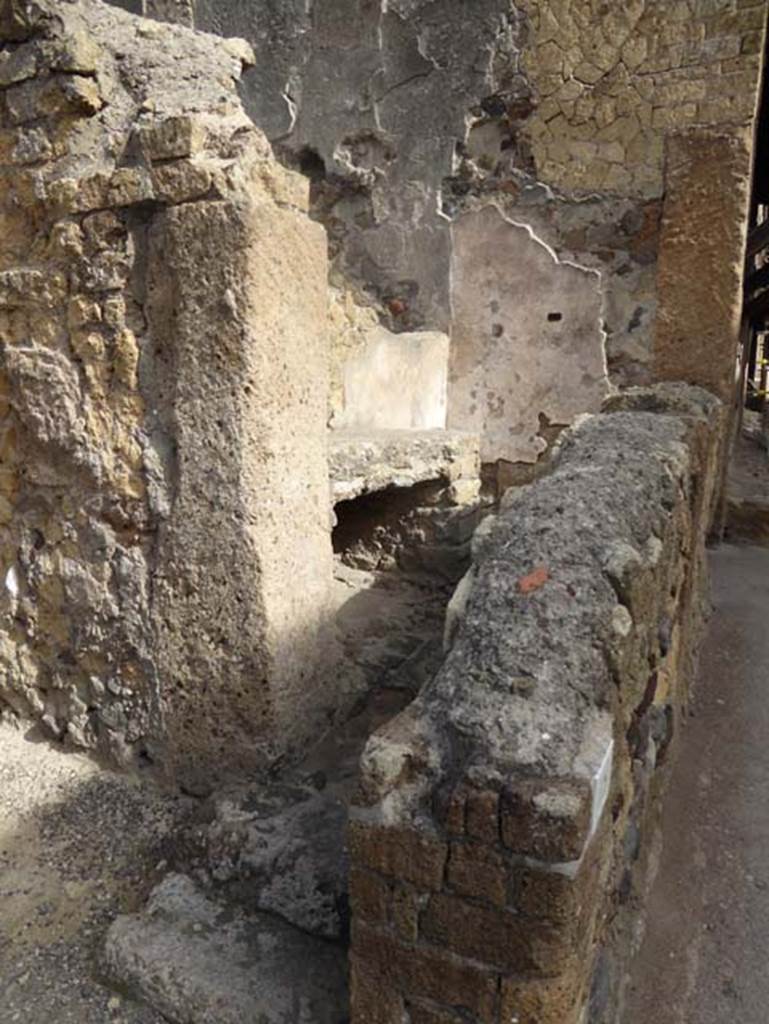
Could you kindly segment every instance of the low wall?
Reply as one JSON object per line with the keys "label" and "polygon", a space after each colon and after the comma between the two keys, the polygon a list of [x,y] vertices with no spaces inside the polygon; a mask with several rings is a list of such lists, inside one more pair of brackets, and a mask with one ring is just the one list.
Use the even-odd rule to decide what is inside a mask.
{"label": "low wall", "polygon": [[672,384],[630,392],[609,401],[605,413],[582,419],[562,440],[551,472],[535,484],[507,493],[499,515],[486,521],[474,539],[474,565],[451,608],[453,644],[438,675],[409,708],[370,739],[363,757],[362,783],[350,825],[352,933],[352,1020],[358,1024],[469,1024],[591,1024],[617,1020],[624,966],[631,953],[650,863],[661,788],[687,700],[706,604],[704,541],[712,514],[723,409],[714,397],[699,389]]}

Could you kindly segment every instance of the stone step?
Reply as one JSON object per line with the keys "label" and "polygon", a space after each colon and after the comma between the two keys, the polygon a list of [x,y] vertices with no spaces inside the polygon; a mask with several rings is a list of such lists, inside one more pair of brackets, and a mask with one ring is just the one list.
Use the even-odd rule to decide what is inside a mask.
{"label": "stone step", "polygon": [[212,802],[213,820],[198,833],[198,858],[186,866],[197,876],[207,878],[220,899],[234,906],[269,912],[302,930],[326,939],[339,940],[346,937],[348,924],[347,891],[348,865],[345,844],[347,805],[321,779],[317,785],[286,782],[254,784],[216,795]]}
{"label": "stone step", "polygon": [[[463,492],[457,503],[475,500],[480,471],[478,435],[457,430],[434,429],[430,430],[329,430],[329,466],[332,503],[349,500],[361,495],[393,487],[406,488],[424,482],[439,479]],[[464,490],[470,491],[465,498]]]}
{"label": "stone step", "polygon": [[203,891],[193,880],[183,874],[168,875],[153,892],[143,912],[118,917],[108,931],[105,949],[105,968],[110,978],[133,996],[153,1006],[175,1024],[344,1024],[348,1019],[345,947],[310,935],[265,912],[247,914]]}

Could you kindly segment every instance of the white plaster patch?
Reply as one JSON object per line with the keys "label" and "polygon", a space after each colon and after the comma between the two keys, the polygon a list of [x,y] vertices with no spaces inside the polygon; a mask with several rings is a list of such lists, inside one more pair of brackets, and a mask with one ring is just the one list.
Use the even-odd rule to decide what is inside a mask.
{"label": "white plaster patch", "polygon": [[586,846],[595,833],[609,795],[612,777],[614,745],[612,719],[608,712],[598,712],[593,720],[585,724],[579,752],[574,767],[577,774],[589,781],[591,789],[591,824]]}
{"label": "white plaster patch", "polygon": [[592,805],[590,833],[588,837],[588,842],[595,832],[599,823],[610,791],[613,761],[614,740],[612,739],[607,746],[604,756],[597,771],[591,780]]}
{"label": "white plaster patch", "polygon": [[471,566],[459,582],[454,591],[446,609],[443,640],[443,651],[448,652],[452,647],[460,626],[465,616],[467,606],[474,584],[477,573],[477,566]]}
{"label": "white plaster patch", "polygon": [[448,423],[453,427],[480,433],[482,461],[535,462],[547,445],[540,435],[540,416],[550,423],[570,424],[579,414],[598,411],[609,390],[602,313],[601,277],[597,271],[559,260],[554,251],[534,234],[530,226],[508,220],[495,205],[462,214],[452,225],[451,299],[452,315]]}
{"label": "white plaster patch", "polygon": [[19,584],[17,571],[15,566],[11,566],[8,570],[5,576],[5,587],[8,593],[14,598],[18,597],[19,591]]}
{"label": "white plaster patch", "polygon": [[560,875],[572,879],[576,876],[581,865],[584,854],[584,849],[582,856],[577,860],[566,862],[549,862],[530,857],[520,856],[512,858],[513,863],[529,867],[541,872]]}
{"label": "white plaster patch", "polygon": [[395,334],[382,327],[375,327],[368,332],[365,343],[348,362],[344,369],[344,409],[335,422],[335,427],[358,430],[421,430],[444,429],[446,424],[449,338],[440,332],[418,332]]}

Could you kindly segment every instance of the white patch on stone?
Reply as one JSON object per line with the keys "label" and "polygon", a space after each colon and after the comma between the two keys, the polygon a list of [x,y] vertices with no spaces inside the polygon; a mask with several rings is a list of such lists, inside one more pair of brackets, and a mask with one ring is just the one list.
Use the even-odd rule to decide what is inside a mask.
{"label": "white patch on stone", "polygon": [[652,535],[646,543],[645,548],[646,564],[651,567],[655,566],[659,563],[663,550],[663,545],[660,539]]}
{"label": "white patch on stone", "polygon": [[599,712],[591,722],[586,723],[578,755],[574,767],[577,775],[589,781],[591,789],[592,804],[590,829],[586,843],[586,847],[596,830],[606,803],[611,785],[614,743],[612,717],[606,712]]}
{"label": "white patch on stone", "polygon": [[5,576],[5,587],[9,594],[14,598],[18,597],[19,591],[19,584],[17,571],[15,566],[11,566],[8,570]]}
{"label": "white patch on stone", "polygon": [[612,739],[609,743],[597,772],[591,780],[592,802],[591,824],[588,842],[595,832],[597,828],[610,791],[613,761],[614,740]]}
{"label": "white patch on stone", "polygon": [[347,363],[344,369],[344,410],[335,421],[335,428],[362,430],[423,430],[444,429],[446,424],[449,339],[445,334],[430,331],[395,334],[379,326],[368,331],[365,343]]}
{"label": "white patch on stone", "polygon": [[477,573],[476,567],[472,566],[465,574],[459,582],[452,595],[446,609],[443,640],[443,649],[446,653],[451,649],[465,615],[467,606]]}
{"label": "white patch on stone", "polygon": [[572,879],[577,875],[582,862],[582,856],[577,860],[566,862],[550,862],[524,856],[512,857],[513,863],[529,867],[541,872],[560,875]]}
{"label": "white patch on stone", "polygon": [[629,636],[633,628],[633,620],[631,615],[626,606],[619,604],[615,608],[612,614],[612,628],[615,634],[619,635],[620,637],[625,638]]}

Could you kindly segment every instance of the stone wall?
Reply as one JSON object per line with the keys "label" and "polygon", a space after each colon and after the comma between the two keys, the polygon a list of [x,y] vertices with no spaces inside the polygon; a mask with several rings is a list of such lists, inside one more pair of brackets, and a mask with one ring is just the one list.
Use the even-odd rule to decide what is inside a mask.
{"label": "stone wall", "polygon": [[620,5],[608,5],[590,0],[522,0],[533,33],[522,63],[540,103],[525,128],[534,161],[545,181],[560,190],[607,190],[621,194],[660,197],[664,188],[664,139],[668,133],[706,125],[737,132],[749,127],[754,116],[767,5],[759,0],[630,0]]}
{"label": "stone wall", "polygon": [[244,64],[253,60],[249,46],[143,20],[90,0],[6,0],[0,7],[0,149],[3,226],[0,265],[0,572],[0,707],[41,721],[49,734],[124,761],[144,756],[186,776],[228,768],[266,765],[324,726],[340,699],[340,674],[329,672],[328,603],[332,561],[325,431],[327,414],[327,267],[324,231],[307,217],[307,181],[278,166],[264,137],[244,114],[234,88]]}
{"label": "stone wall", "polygon": [[[658,319],[659,303],[665,301],[656,263],[677,260],[669,231],[660,230],[664,198],[674,184],[667,176],[676,172],[680,145],[708,145],[708,138],[718,137],[722,150],[710,159],[727,162],[720,172],[729,178],[730,193],[723,215],[718,205],[709,216],[689,220],[683,233],[696,252],[721,234],[714,225],[728,225],[723,264],[741,263],[742,251],[731,247],[729,234],[746,223],[754,120],[758,98],[767,8],[765,0],[636,0],[618,5],[585,0],[522,0],[527,34],[521,41],[521,71],[531,92],[528,107],[505,107],[484,115],[471,125],[454,185],[459,206],[494,200],[516,220],[524,221],[563,258],[600,271],[605,304],[606,352],[611,377],[619,386],[657,379],[685,379],[709,388],[713,383],[696,363],[699,332],[692,323],[674,343],[689,354],[687,372],[676,377],[659,370],[658,353],[673,347],[666,325],[666,309]],[[740,284],[718,277],[718,300],[728,306],[740,305]],[[737,350],[737,333],[720,325],[721,367]]]}
{"label": "stone wall", "polygon": [[624,967],[636,937],[662,787],[677,733],[682,726],[706,603],[705,535],[713,513],[723,409],[708,393],[681,385],[662,385],[610,400],[607,413],[584,418],[562,438],[551,473],[528,487],[509,491],[497,516],[486,520],[474,538],[474,565],[452,603],[448,653],[443,668],[410,707],[371,738],[362,759],[363,775],[350,826],[352,934],[352,1020],[361,1024],[468,1024],[602,1024],[617,1021]]}
{"label": "stone wall", "polygon": [[[670,267],[679,257],[663,199],[676,189],[677,153],[686,147],[720,146],[714,161],[726,159],[724,209],[688,220],[685,232],[693,255],[721,235],[713,226],[724,222],[729,246],[723,258],[738,273],[718,276],[717,302],[730,311],[740,303],[741,234],[751,173],[752,135],[759,87],[767,10],[766,0],[489,0],[474,3],[471,17],[463,0],[372,3],[345,0],[308,6],[301,0],[189,0],[180,16],[209,31],[242,35],[253,44],[258,60],[241,84],[245,107],[289,164],[300,167],[312,180],[313,212],[328,228],[334,280],[341,288],[348,277],[384,325],[396,331],[445,330],[462,349],[462,282],[474,267],[465,268],[461,238],[484,230],[489,205],[531,232],[530,252],[519,252],[524,263],[535,262],[539,242],[586,272],[574,309],[585,310],[600,291],[600,316],[568,360],[525,290],[515,292],[516,321],[495,317],[505,334],[488,338],[478,321],[473,326],[477,345],[491,349],[515,369],[519,396],[537,396],[542,384],[532,367],[543,348],[560,366],[569,394],[566,406],[595,410],[595,374],[583,385],[581,367],[602,349],[611,382],[620,386],[677,378],[711,388],[697,324],[685,324],[687,302],[670,309]],[[516,437],[517,444],[486,445],[485,460],[535,465],[553,420],[542,400],[533,412],[510,399],[506,382],[489,381],[482,390],[460,372],[449,397],[449,424],[458,425],[472,415],[493,422],[490,437]],[[728,315],[713,321],[722,380],[739,342]],[[120,0],[162,17],[173,17],[175,8],[167,2],[159,14],[153,0]],[[489,240],[483,263],[502,266],[503,259]],[[331,335],[343,363],[351,334]],[[550,284],[557,289],[565,276],[554,261]],[[548,422],[536,430],[538,415]]]}

